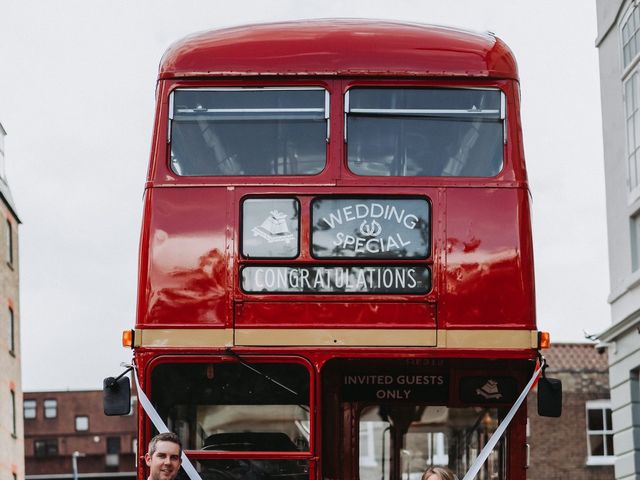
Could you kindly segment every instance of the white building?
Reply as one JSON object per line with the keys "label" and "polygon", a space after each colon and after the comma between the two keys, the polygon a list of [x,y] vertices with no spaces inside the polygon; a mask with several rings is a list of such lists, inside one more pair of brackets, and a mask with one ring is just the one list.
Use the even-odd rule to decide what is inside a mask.
{"label": "white building", "polygon": [[[611,305],[612,325],[598,336],[601,344],[608,346],[614,436],[615,472],[616,479],[640,479],[640,209],[640,6],[636,0],[597,0],[598,33],[596,45],[599,50],[608,231],[610,274],[609,301]],[[588,270],[588,259],[584,266]]]}

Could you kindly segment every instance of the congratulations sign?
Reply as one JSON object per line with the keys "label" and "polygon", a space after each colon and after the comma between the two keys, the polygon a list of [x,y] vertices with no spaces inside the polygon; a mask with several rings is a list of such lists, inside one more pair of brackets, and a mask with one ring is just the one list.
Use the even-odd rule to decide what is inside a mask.
{"label": "congratulations sign", "polygon": [[384,265],[362,266],[282,266],[263,265],[265,266],[247,266],[242,269],[242,289],[248,293],[343,293],[422,294],[426,293],[431,289],[430,270],[425,266],[388,266]]}
{"label": "congratulations sign", "polygon": [[430,245],[429,224],[429,205],[426,199],[376,199],[354,198],[323,198],[314,200],[312,204],[312,253],[317,258],[335,258],[354,257],[370,259],[391,258],[428,258]]}

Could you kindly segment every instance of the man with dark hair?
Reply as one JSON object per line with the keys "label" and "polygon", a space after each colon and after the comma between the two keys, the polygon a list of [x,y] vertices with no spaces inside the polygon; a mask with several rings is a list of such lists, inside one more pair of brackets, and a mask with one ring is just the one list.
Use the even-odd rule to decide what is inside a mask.
{"label": "man with dark hair", "polygon": [[152,438],[149,444],[145,459],[147,465],[150,469],[150,473],[147,480],[174,480],[181,466],[181,459],[182,447],[179,437],[174,433],[169,432],[159,434]]}

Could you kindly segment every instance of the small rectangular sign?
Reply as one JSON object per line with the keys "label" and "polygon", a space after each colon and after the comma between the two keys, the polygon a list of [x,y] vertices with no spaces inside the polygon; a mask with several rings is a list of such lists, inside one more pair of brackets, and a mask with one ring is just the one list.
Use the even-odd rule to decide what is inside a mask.
{"label": "small rectangular sign", "polygon": [[358,293],[379,294],[425,294],[431,289],[430,269],[426,266],[412,266],[408,265],[398,266],[377,265],[369,266],[278,266],[264,265],[262,266],[250,266],[242,268],[242,290],[248,293],[300,293],[341,294]]}
{"label": "small rectangular sign", "polygon": [[319,198],[312,201],[312,255],[317,258],[341,258],[350,257],[366,259],[393,259],[428,258],[430,251],[430,239],[429,202],[423,198]]}
{"label": "small rectangular sign", "polygon": [[490,377],[488,376],[464,377],[460,379],[460,384],[459,389],[461,401],[468,404],[505,404],[513,403],[516,399],[518,395],[517,383],[515,377],[497,376]]}
{"label": "small rectangular sign", "polygon": [[407,401],[444,402],[448,399],[449,383],[448,374],[441,372],[422,372],[386,373],[382,372],[374,373],[370,372],[364,373],[349,373],[343,375],[342,396],[344,401]]}
{"label": "small rectangular sign", "polygon": [[242,255],[247,258],[294,258],[298,256],[299,240],[300,206],[296,198],[248,198],[242,202]]}

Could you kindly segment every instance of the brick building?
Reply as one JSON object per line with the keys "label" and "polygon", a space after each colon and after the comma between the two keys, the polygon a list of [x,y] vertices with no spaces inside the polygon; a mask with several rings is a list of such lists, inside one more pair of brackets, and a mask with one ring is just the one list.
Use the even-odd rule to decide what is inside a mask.
{"label": "brick building", "polygon": [[102,478],[134,479],[137,444],[137,428],[135,408],[129,416],[113,417],[106,417],[102,410],[102,391],[65,391],[61,392],[24,392],[25,455],[26,480],[38,480],[72,478],[72,456],[76,451],[77,468],[81,479]]}
{"label": "brick building", "polygon": [[560,343],[543,352],[549,363],[547,373],[550,377],[562,379],[563,388],[563,410],[561,418],[545,418],[537,415],[536,394],[530,394],[528,400],[529,424],[528,440],[531,453],[530,467],[527,476],[528,480],[608,480],[614,478],[613,429],[611,423],[611,407],[609,397],[609,384],[607,355],[598,353],[592,344]]}
{"label": "brick building", "polygon": [[19,220],[7,181],[5,171],[5,159],[4,140],[6,132],[0,123],[0,480],[24,480],[24,442],[22,417],[19,413],[22,405],[19,297],[18,231]]}

